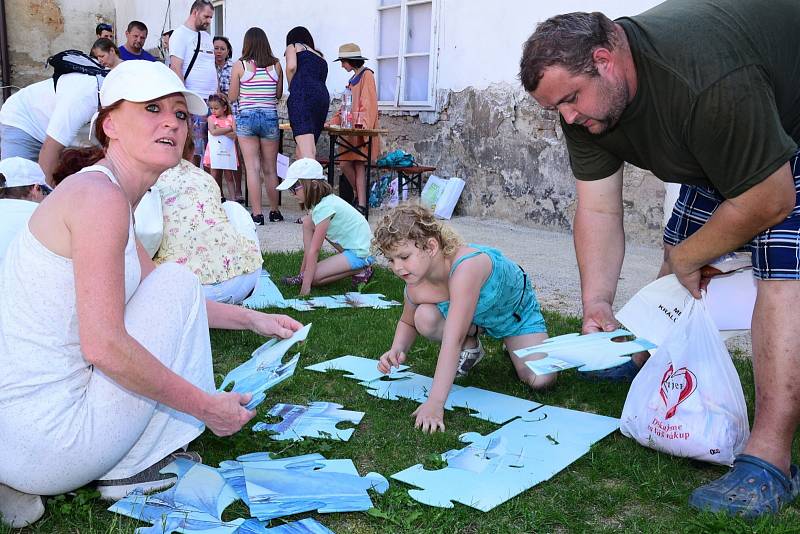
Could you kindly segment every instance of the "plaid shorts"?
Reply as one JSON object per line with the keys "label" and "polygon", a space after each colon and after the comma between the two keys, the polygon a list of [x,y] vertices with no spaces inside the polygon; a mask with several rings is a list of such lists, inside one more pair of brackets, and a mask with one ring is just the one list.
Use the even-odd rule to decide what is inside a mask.
{"label": "plaid shorts", "polygon": [[[754,278],[765,280],[775,279],[792,280],[800,280],[800,150],[789,161],[795,182],[796,202],[792,213],[782,222],[758,234],[744,249],[751,252]],[[715,188],[711,187],[682,185],[679,196],[664,232],[664,243],[668,245],[677,245],[697,231],[711,216],[717,208],[725,199]]]}
{"label": "plaid shorts", "polygon": [[194,155],[202,157],[204,154],[208,138],[207,115],[191,115],[193,140],[194,144]]}

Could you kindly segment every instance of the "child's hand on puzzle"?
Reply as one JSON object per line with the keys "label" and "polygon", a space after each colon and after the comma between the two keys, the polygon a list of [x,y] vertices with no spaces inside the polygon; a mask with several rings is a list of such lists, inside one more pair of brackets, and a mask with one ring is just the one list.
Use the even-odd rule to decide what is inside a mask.
{"label": "child's hand on puzzle", "polygon": [[392,368],[397,368],[406,361],[406,354],[402,351],[393,348],[381,355],[378,365],[378,369],[385,374],[389,374]]}
{"label": "child's hand on puzzle", "polygon": [[427,433],[433,433],[437,431],[445,431],[445,426],[443,421],[444,413],[444,409],[443,404],[428,400],[417,408],[412,415],[416,417],[415,423],[415,427]]}

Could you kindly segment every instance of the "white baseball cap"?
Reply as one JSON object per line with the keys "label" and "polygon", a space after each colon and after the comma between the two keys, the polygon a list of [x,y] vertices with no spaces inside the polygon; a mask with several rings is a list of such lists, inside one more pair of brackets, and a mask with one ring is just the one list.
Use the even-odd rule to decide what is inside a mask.
{"label": "white baseball cap", "polygon": [[99,96],[101,105],[105,107],[122,100],[133,102],[148,102],[175,93],[180,93],[185,96],[189,112],[195,115],[204,115],[208,113],[208,108],[203,98],[195,92],[187,90],[180,78],[163,63],[146,61],[132,60],[123,62],[109,72],[102,85]]}
{"label": "white baseball cap", "polygon": [[0,172],[6,179],[5,188],[39,185],[49,191],[51,188],[47,185],[44,174],[40,167],[37,163],[21,157],[10,157],[0,161]]}
{"label": "white baseball cap", "polygon": [[302,179],[315,180],[323,180],[327,179],[319,162],[312,158],[303,158],[294,162],[288,167],[285,179],[278,185],[276,189],[281,191],[289,189],[296,184],[298,180]]}

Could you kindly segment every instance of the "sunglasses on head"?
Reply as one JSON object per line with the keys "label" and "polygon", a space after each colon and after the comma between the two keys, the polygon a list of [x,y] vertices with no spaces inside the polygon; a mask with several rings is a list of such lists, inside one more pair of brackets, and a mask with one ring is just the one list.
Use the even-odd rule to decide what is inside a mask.
{"label": "sunglasses on head", "polygon": [[109,24],[101,24],[99,25],[98,26],[98,30],[101,31],[112,31],[112,26]]}

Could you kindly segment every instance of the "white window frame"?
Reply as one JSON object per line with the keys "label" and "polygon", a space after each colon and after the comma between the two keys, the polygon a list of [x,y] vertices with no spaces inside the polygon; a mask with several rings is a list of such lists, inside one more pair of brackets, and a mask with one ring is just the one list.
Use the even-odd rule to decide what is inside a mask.
{"label": "white window frame", "polygon": [[[376,0],[377,6],[377,13],[375,29],[376,41],[375,51],[380,51],[380,14],[383,10],[400,8],[400,16],[399,43],[397,56],[376,54],[376,60],[397,58],[397,71],[394,100],[379,100],[379,109],[389,111],[393,110],[408,111],[435,111],[436,103],[436,93],[438,73],[438,55],[439,51],[438,40],[440,21],[440,8],[441,0],[397,0],[389,5],[381,5],[381,0]],[[431,29],[429,49],[428,96],[427,101],[411,101],[403,99],[405,91],[405,62],[407,57],[424,56],[424,53],[414,53],[406,54],[408,13],[408,6],[431,3]],[[376,72],[376,77],[380,76]]]}
{"label": "white window frame", "polygon": [[222,9],[223,20],[222,23],[222,27],[218,33],[216,33],[217,27],[216,21],[216,17],[213,18],[212,24],[214,32],[212,34],[212,38],[217,35],[225,35],[224,28],[227,18],[226,8],[224,0],[212,0],[212,4],[215,12],[218,7]]}

